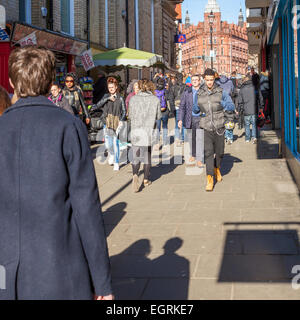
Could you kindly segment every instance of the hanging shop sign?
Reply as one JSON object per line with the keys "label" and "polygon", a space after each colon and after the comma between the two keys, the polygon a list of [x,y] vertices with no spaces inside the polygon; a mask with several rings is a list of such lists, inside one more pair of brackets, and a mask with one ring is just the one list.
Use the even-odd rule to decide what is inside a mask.
{"label": "hanging shop sign", "polygon": [[82,65],[84,66],[85,71],[89,71],[91,69],[95,67],[92,54],[92,50],[90,49],[82,53],[81,58]]}

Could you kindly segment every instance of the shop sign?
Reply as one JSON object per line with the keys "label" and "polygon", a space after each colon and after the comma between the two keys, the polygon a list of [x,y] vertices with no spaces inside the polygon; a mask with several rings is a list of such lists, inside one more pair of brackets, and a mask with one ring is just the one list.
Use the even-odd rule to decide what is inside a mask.
{"label": "shop sign", "polygon": [[0,27],[0,41],[8,41],[9,39],[9,37],[5,30]]}
{"label": "shop sign", "polygon": [[92,55],[92,50],[90,49],[88,50],[83,52],[81,56],[81,60],[82,64],[84,67],[85,71],[87,71],[95,67]]}
{"label": "shop sign", "polygon": [[184,44],[186,43],[186,35],[184,34],[180,34],[175,36],[175,41],[174,41],[175,43]]}
{"label": "shop sign", "polygon": [[36,33],[34,32],[32,33],[26,37],[20,40],[19,43],[21,47],[22,47],[30,45],[37,45],[37,42]]}
{"label": "shop sign", "polygon": [[86,50],[86,43],[58,35],[51,32],[46,32],[42,30],[39,30],[30,26],[20,24],[16,24],[13,33],[12,40],[14,43],[18,43],[23,39],[35,32],[36,39],[37,45],[42,46],[50,50],[72,55],[80,56],[83,51]]}

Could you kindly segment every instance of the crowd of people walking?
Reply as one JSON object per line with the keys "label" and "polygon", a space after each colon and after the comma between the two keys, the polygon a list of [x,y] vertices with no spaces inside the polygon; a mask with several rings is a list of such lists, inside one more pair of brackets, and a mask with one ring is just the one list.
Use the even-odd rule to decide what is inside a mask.
{"label": "crowd of people walking", "polygon": [[[0,185],[0,226],[7,226],[0,231],[0,265],[6,265],[9,282],[7,290],[0,292],[0,299],[92,299],[113,299],[108,255],[99,195],[87,129],[93,124],[92,115],[100,111],[104,129],[105,144],[108,154],[108,162],[117,172],[120,168],[120,142],[125,140],[132,152],[132,186],[135,193],[140,192],[141,184],[139,180],[140,167],[144,163],[143,187],[151,186],[151,152],[160,150],[160,133],[162,128],[162,145],[170,145],[169,118],[175,117],[175,147],[182,147],[186,142],[190,147],[190,155],[185,165],[206,168],[207,183],[205,191],[212,192],[215,184],[223,180],[221,172],[225,143],[233,144],[233,128],[238,118],[239,128],[245,127],[245,141],[256,143],[258,138],[257,123],[259,115],[265,113],[268,122],[271,114],[270,110],[268,73],[263,73],[261,77],[251,68],[243,79],[238,79],[234,72],[229,79],[223,74],[220,78],[215,70],[208,69],[202,74],[165,76],[162,72],[155,75],[154,79],[132,80],[127,89],[126,100],[120,91],[120,84],[115,77],[106,77],[101,73],[95,86],[94,105],[86,106],[76,74],[68,73],[65,78],[65,85],[62,89],[55,81],[55,57],[50,51],[32,46],[15,49],[9,59],[9,78],[15,94],[10,97],[5,89],[0,86],[0,130],[5,137],[0,144],[0,165],[3,172]],[[53,261],[61,265],[53,269]]]}

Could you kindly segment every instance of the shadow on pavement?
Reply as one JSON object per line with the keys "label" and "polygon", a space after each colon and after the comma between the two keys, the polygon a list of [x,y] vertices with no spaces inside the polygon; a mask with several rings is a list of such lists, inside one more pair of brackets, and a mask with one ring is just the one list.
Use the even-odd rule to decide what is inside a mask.
{"label": "shadow on pavement", "polygon": [[171,238],[164,244],[164,254],[152,260],[148,257],[151,251],[151,245],[149,239],[142,239],[135,242],[120,254],[111,257],[111,262],[113,281],[113,288],[116,299],[123,300],[187,300],[189,284],[190,262],[185,258],[175,253],[183,245],[183,240],[179,238]]}
{"label": "shadow on pavement", "polygon": [[241,163],[242,161],[242,160],[236,157],[235,157],[228,153],[227,152],[224,156],[221,167],[221,173],[223,176],[228,175],[231,171],[233,167],[234,163]]}
{"label": "shadow on pavement", "polygon": [[125,208],[126,210],[127,204],[124,202],[120,202],[110,207],[104,212],[103,213],[104,225],[105,223],[106,236],[108,237],[116,226],[117,226],[126,214]]}
{"label": "shadow on pavement", "polygon": [[[227,231],[222,261],[220,267],[218,282],[282,282],[286,282],[290,283],[295,276],[292,272],[293,267],[300,264],[300,256],[298,230],[294,229],[278,230],[259,230],[237,230]],[[236,223],[235,226],[267,225],[300,225],[299,222],[279,223]]]}

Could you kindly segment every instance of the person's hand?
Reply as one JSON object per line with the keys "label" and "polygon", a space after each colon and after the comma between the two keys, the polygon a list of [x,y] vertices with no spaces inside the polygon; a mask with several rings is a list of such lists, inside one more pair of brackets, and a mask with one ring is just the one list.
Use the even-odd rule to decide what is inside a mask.
{"label": "person's hand", "polygon": [[180,121],[178,122],[178,126],[181,130],[182,129],[182,125],[183,125],[182,121]]}
{"label": "person's hand", "polygon": [[94,300],[113,300],[115,299],[113,295],[111,294],[112,295],[102,296],[94,296]]}
{"label": "person's hand", "polygon": [[86,119],[85,121],[88,126],[90,123],[90,118],[86,118]]}
{"label": "person's hand", "polygon": [[259,113],[263,113],[263,109],[259,109]]}

